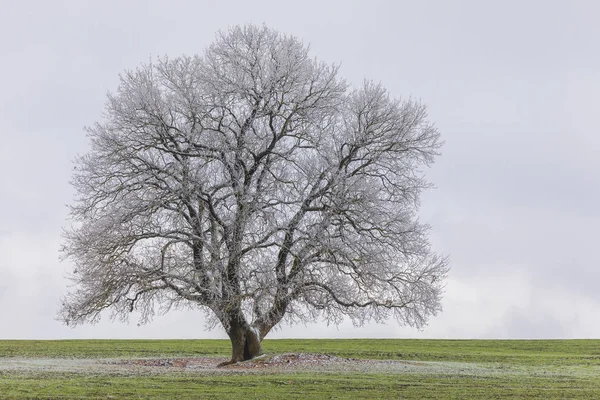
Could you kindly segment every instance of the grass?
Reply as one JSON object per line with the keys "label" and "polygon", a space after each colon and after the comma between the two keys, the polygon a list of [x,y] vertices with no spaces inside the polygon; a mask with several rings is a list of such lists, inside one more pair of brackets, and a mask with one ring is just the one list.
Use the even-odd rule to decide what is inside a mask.
{"label": "grass", "polygon": [[[300,339],[270,340],[263,341],[263,350],[268,353],[307,352],[318,352],[344,357],[367,359],[442,361],[487,363],[492,362],[526,365],[600,365],[600,340],[444,340],[360,339]],[[229,340],[61,340],[57,341],[11,340],[0,341],[0,357],[86,358],[143,357],[167,357],[208,355],[215,356],[229,356],[231,350]]]}
{"label": "grass", "polygon": [[41,340],[0,340],[0,357],[26,357],[49,358],[104,358],[127,357],[165,357],[210,355],[219,356],[225,356],[230,355],[231,347],[229,340],[51,340],[47,341]]}
{"label": "grass", "polygon": [[[342,357],[402,360],[437,361],[451,366],[451,373],[336,373],[278,372],[263,374],[241,374],[215,375],[190,372],[127,376],[122,375],[45,372],[0,372],[0,398],[178,398],[185,399],[208,398],[304,398],[308,399],[347,398],[433,398],[440,399],[483,398],[487,399],[520,398],[561,399],[565,398],[592,399],[600,398],[600,340],[507,340],[352,340],[266,340],[262,346],[267,353],[306,352],[326,353]],[[198,356],[202,355],[229,356],[229,341],[213,340],[77,340],[73,341],[0,341],[0,364],[3,357],[76,358],[157,357]],[[471,373],[468,365],[482,365],[495,373]]]}
{"label": "grass", "polygon": [[1,380],[0,387],[4,398],[54,398],[58,397],[85,398],[170,398],[185,399],[208,398],[237,398],[254,399],[301,398],[305,399],[352,398],[378,399],[393,398],[433,398],[437,399],[456,398],[530,398],[555,399],[573,398],[596,399],[600,393],[598,383],[591,379],[583,380],[547,378],[485,378],[475,379],[467,377],[407,375],[390,376],[381,374],[363,375],[325,374],[321,375],[301,374],[245,375],[221,376],[149,376],[135,377],[95,376],[91,377],[64,374],[56,376],[16,377]]}

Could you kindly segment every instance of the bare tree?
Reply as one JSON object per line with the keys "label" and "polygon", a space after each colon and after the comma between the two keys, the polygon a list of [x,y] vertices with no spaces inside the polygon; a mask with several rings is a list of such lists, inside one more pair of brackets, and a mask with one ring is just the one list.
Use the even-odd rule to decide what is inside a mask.
{"label": "bare tree", "polygon": [[308,48],[297,39],[263,27],[244,26],[218,34],[215,42],[200,56],[159,59],[122,75],[116,94],[109,94],[103,121],[87,129],[91,142],[91,152],[77,159],[72,183],[78,195],[71,209],[72,227],[66,230],[63,255],[74,262],[73,289],[65,298],[59,316],[65,323],[95,322],[104,309],[113,309],[113,317],[127,318],[130,312],[139,310],[142,323],[177,306],[206,310],[211,328],[220,323],[232,341],[232,362],[249,359],[261,353],[261,341],[282,319],[290,323],[323,319],[337,324],[346,316],[359,325],[371,320],[383,321],[392,316],[400,323],[420,327],[438,311],[448,261],[432,252],[426,236],[429,228],[416,219],[420,192],[429,186],[420,169],[432,163],[441,144],[438,131],[428,121],[424,104],[394,99],[379,85],[368,81],[355,90],[337,77],[338,68],[309,58]]}

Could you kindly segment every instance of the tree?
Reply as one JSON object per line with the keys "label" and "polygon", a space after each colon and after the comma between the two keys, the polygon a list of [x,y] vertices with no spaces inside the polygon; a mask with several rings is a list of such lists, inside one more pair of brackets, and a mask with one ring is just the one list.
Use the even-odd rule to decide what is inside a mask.
{"label": "tree", "polygon": [[281,320],[291,323],[322,319],[337,324],[347,315],[355,324],[394,318],[400,323],[421,327],[438,312],[448,261],[432,252],[427,239],[428,227],[417,219],[420,192],[429,186],[420,169],[431,164],[441,145],[438,131],[427,120],[426,107],[417,101],[393,99],[381,85],[367,81],[355,90],[337,76],[338,67],[315,61],[300,40],[263,27],[243,26],[221,33],[203,55],[162,58],[122,74],[117,92],[108,96],[103,121],[87,128],[92,150],[76,160],[72,183],[78,196],[71,208],[72,226],[64,232],[63,256],[73,261],[72,288],[63,301],[59,317],[68,324],[97,321],[104,309],[112,309],[112,317],[126,318],[133,310],[139,311],[142,324],[174,307],[191,307],[207,311],[209,328],[221,324],[232,341],[232,363],[261,354],[261,341]]}

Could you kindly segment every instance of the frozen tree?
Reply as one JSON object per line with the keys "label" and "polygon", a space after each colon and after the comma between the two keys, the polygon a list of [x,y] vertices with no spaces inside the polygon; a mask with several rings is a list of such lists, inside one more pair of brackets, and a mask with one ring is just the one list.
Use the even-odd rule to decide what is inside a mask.
{"label": "frozen tree", "polygon": [[232,362],[249,359],[261,353],[261,341],[279,322],[310,322],[320,318],[332,324],[349,317],[356,325],[395,318],[399,323],[419,327],[438,312],[448,261],[431,251],[427,238],[428,227],[417,219],[420,192],[429,186],[421,170],[432,163],[441,145],[438,131],[427,120],[426,107],[415,101],[392,98],[381,85],[367,81],[354,89],[336,75],[339,68],[314,60],[300,40],[263,27],[243,26],[218,34],[215,41],[202,55],[158,59],[121,75],[117,92],[108,96],[103,120],[86,129],[92,144],[89,152],[76,160],[72,183],[78,195],[71,207],[72,226],[66,230],[62,255],[73,262],[72,288],[63,301],[59,317],[68,324],[97,321],[103,309],[112,309],[112,316],[126,319],[131,311],[138,311],[143,324],[159,313],[182,307],[205,310],[210,328],[221,324],[232,341]]}

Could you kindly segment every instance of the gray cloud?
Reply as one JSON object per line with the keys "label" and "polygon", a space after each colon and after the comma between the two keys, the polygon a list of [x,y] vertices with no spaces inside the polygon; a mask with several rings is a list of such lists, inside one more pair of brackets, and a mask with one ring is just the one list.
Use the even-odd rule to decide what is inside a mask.
{"label": "gray cloud", "polygon": [[562,321],[550,314],[541,315],[534,310],[521,309],[517,307],[511,307],[506,313],[501,325],[496,327],[492,332],[502,332],[501,336],[517,339],[545,339],[564,338],[570,336],[569,321]]}

